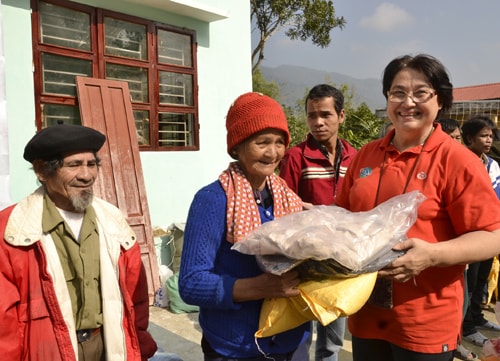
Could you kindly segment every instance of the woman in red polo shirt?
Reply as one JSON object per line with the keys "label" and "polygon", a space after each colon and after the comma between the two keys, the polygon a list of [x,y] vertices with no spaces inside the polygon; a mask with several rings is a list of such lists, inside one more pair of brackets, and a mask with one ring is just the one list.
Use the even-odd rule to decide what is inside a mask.
{"label": "woman in red polo shirt", "polygon": [[500,202],[485,202],[484,199],[496,199],[489,177],[482,164],[467,148],[450,138],[434,121],[452,107],[452,86],[445,68],[436,58],[422,54],[415,56],[406,55],[392,60],[385,69],[383,77],[383,93],[387,100],[387,114],[394,127],[384,138],[368,143],[358,152],[347,171],[341,191],[336,200],[336,204],[352,211],[367,211],[394,196],[418,189],[426,196],[426,201],[419,207],[417,220],[408,233],[408,239],[394,247],[407,252],[381,272],[370,301],[356,314],[349,317],[348,324],[353,337],[353,361],[451,361],[460,336],[464,287],[464,265],[490,258],[500,252]]}

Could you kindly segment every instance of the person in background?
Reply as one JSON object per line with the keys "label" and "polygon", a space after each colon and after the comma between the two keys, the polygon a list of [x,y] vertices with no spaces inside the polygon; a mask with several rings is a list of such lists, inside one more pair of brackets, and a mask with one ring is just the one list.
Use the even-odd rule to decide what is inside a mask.
{"label": "person in background", "polygon": [[462,132],[464,143],[471,151],[479,157],[486,168],[490,177],[493,188],[498,198],[500,199],[500,166],[495,160],[487,155],[491,148],[494,137],[494,133],[497,129],[495,124],[489,117],[480,115],[471,118],[463,123],[462,128]]}
{"label": "person in background", "polygon": [[[463,325],[463,335],[464,339],[477,345],[481,346],[488,338],[477,329],[479,328],[500,331],[500,326],[487,320],[482,313],[482,302],[487,284],[493,260],[493,258],[470,264],[467,271],[467,283],[469,295],[469,303]],[[490,157],[486,155],[491,148],[495,126],[491,119],[485,116],[476,116],[462,123],[462,132],[464,144],[478,157],[488,173],[494,190],[497,196],[492,199],[492,203],[499,203],[500,195],[500,168],[497,162]],[[486,197],[483,201],[488,202]]]}
{"label": "person in background", "polygon": [[383,138],[388,132],[394,128],[393,124],[388,120],[389,121],[384,122],[381,127],[379,131],[379,138]]}
{"label": "person in background", "polygon": [[437,122],[442,125],[441,126],[442,130],[446,133],[453,139],[459,142],[460,143],[462,143],[462,136],[459,122],[455,119],[446,118],[442,118],[437,120]]}
{"label": "person in background", "polygon": [[260,93],[250,92],[239,96],[229,109],[226,117],[227,139],[227,152],[235,160],[222,172],[217,180],[199,190],[195,195],[190,207],[186,224],[179,277],[179,292],[185,303],[200,306],[199,320],[202,331],[201,345],[205,361],[215,361],[244,359],[248,361],[273,359],[277,361],[291,360],[296,352],[304,352],[304,360],[308,350],[297,350],[310,335],[310,322],[288,331],[270,337],[258,338],[254,336],[259,327],[260,312],[264,298],[297,296],[299,280],[297,271],[291,271],[279,276],[263,272],[258,266],[255,256],[243,254],[231,249],[233,244],[240,241],[251,231],[263,223],[303,209],[302,200],[274,172],[284,155],[290,139],[286,117],[280,105],[274,100]]}
{"label": "person in background", "polygon": [[93,186],[98,174],[100,161],[96,154],[107,138],[96,130],[82,126],[61,124],[48,127],[38,132],[27,144],[24,150],[24,159],[31,163],[41,186],[33,193],[18,203],[0,212],[0,229],[2,236],[0,242],[0,317],[2,326],[0,332],[0,348],[2,360],[28,360],[145,361],[153,355],[158,347],[147,330],[149,317],[149,300],[146,277],[136,236],[119,209],[93,195]]}
{"label": "person in background", "polygon": [[426,200],[419,206],[417,219],[407,234],[407,239],[393,247],[397,251],[404,251],[403,255],[378,272],[378,278],[370,299],[358,312],[347,319],[352,338],[353,361],[452,361],[461,333],[465,264],[486,260],[500,252],[500,203],[483,201],[495,197],[490,180],[482,165],[470,151],[447,135],[434,121],[451,108],[453,90],[447,71],[440,61],[428,54],[399,56],[388,63],[383,74],[383,93],[387,100],[387,114],[395,128],[384,137],[368,143],[360,149],[350,164],[335,203],[339,206],[354,212],[368,211],[395,196],[417,190],[426,195]]}
{"label": "person in background", "polygon": [[[451,138],[462,144],[462,137],[460,129],[460,124],[456,119],[446,118],[442,118],[435,121],[440,124],[443,131],[448,134]],[[477,359],[477,355],[473,352],[465,347],[459,339],[458,343],[457,348],[454,353],[454,357],[465,361]],[[467,265],[464,274],[465,283],[464,286],[464,298],[463,317],[465,317],[469,302],[468,301],[469,297],[468,293],[467,280]]]}
{"label": "person in background", "polygon": [[[309,132],[305,141],[289,149],[280,164],[280,175],[287,183],[289,187],[301,197],[303,201],[315,205],[330,205],[334,203],[337,191],[341,186],[343,178],[351,160],[356,153],[356,149],[345,140],[338,137],[339,126],[345,121],[344,97],[341,91],[332,86],[325,84],[321,84],[313,87],[307,95],[305,107]],[[345,317],[341,317],[324,327],[316,321],[317,336],[316,340],[315,361],[337,361],[339,352],[343,346],[345,327]]]}

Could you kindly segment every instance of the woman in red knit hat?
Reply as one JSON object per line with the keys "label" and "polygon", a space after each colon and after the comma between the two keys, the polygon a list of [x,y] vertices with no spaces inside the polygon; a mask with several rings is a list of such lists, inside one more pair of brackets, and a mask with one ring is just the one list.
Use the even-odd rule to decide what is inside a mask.
{"label": "woman in red knit hat", "polygon": [[294,271],[278,276],[261,272],[254,256],[247,255],[231,250],[231,246],[242,239],[253,229],[268,221],[302,209],[302,200],[287,187],[285,182],[274,173],[291,140],[285,115],[280,105],[274,100],[259,93],[249,92],[238,97],[229,109],[226,119],[227,137],[227,151],[234,160],[218,179],[197,192],[191,205],[185,229],[179,281],[179,291],[184,301],[200,307],[199,319],[203,334],[201,344],[205,361],[252,360],[267,360],[271,358],[277,361],[291,360],[298,347],[310,335],[310,324],[306,323],[294,329],[269,337],[256,339],[254,335],[259,327],[259,319],[262,303],[265,298],[298,296],[298,274]]}

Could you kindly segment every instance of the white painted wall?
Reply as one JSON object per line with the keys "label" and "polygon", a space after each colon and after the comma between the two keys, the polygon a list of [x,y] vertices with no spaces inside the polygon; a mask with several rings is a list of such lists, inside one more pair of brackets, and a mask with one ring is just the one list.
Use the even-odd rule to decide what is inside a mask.
{"label": "white painted wall", "polygon": [[[225,116],[230,105],[237,96],[251,89],[251,69],[250,6],[248,0],[197,0],[196,3],[207,8],[222,9],[228,18],[209,23],[138,4],[133,4],[134,0],[82,0],[77,2],[104,8],[177,26],[193,29],[197,31],[198,53],[197,62],[198,66],[200,142],[200,152],[141,152],[141,156],[152,222],[152,226],[167,226],[175,222],[185,222],[189,206],[195,192],[204,185],[214,181],[231,160],[226,152]],[[33,93],[31,25],[29,0],[2,0],[0,9],[3,20],[7,104],[10,183],[10,195],[13,202],[17,202],[38,186],[29,164],[22,157],[24,146],[36,131]],[[0,143],[7,141],[0,132]]]}
{"label": "white painted wall", "polygon": [[[22,156],[25,145],[36,132],[34,102],[33,69],[31,34],[30,0],[2,0],[1,8],[3,24],[5,71],[6,107],[8,129],[10,194],[12,202],[17,202],[21,198],[30,193],[38,186],[34,175],[31,169],[31,164],[25,161]],[[2,138],[0,142],[5,142]]]}

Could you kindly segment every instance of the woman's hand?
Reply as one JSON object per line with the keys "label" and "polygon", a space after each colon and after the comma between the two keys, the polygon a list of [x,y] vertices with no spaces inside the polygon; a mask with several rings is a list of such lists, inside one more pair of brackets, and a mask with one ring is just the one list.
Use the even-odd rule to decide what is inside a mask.
{"label": "woman's hand", "polygon": [[[397,281],[405,282],[409,279],[417,275],[426,268],[433,267],[446,267],[459,264],[464,265],[488,259],[500,253],[500,230],[493,231],[474,231],[463,234],[456,238],[450,240],[434,243],[430,243],[418,238],[410,238],[394,246],[392,250],[399,251],[405,251],[405,254],[394,261],[390,265],[379,271],[379,276],[390,278]],[[477,247],[478,243],[482,246]]]}
{"label": "woman's hand", "polygon": [[233,290],[233,301],[238,302],[268,298],[292,297],[300,294],[299,290],[296,288],[300,281],[297,271],[292,270],[279,276],[268,273],[264,273],[258,276],[251,278],[239,279],[235,282]]}
{"label": "woman's hand", "polygon": [[268,295],[265,297],[290,297],[299,295],[299,290],[296,288],[300,282],[299,276],[297,271],[290,271],[285,273],[280,276],[268,273],[260,275],[263,287]]}
{"label": "woman's hand", "polygon": [[425,269],[434,265],[434,249],[436,244],[429,243],[420,239],[412,238],[399,243],[393,247],[393,250],[398,251],[405,251],[405,254],[395,260],[389,265],[379,271],[379,277],[386,277],[397,281],[404,282],[417,275]]}

